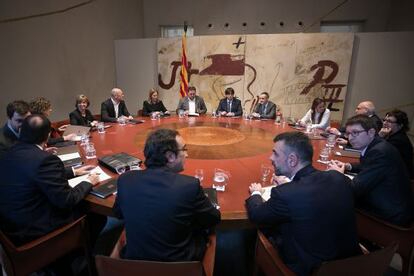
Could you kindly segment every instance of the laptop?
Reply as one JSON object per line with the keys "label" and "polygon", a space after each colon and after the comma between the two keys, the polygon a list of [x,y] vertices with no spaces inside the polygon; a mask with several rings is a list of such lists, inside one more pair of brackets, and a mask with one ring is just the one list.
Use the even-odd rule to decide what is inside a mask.
{"label": "laptop", "polygon": [[68,125],[63,134],[63,136],[66,136],[70,134],[74,133],[78,136],[83,136],[81,135],[87,134],[88,135],[90,131],[90,127],[75,125]]}

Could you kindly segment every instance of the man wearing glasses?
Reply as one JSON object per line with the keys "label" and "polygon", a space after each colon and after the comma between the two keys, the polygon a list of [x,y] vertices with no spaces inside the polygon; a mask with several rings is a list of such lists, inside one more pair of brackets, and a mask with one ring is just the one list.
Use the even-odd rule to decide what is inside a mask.
{"label": "man wearing glasses", "polygon": [[404,226],[409,224],[412,220],[413,216],[413,201],[410,181],[402,160],[397,150],[382,138],[376,135],[376,125],[374,120],[365,115],[357,115],[348,119],[346,126],[346,134],[352,147],[361,151],[360,163],[356,164],[344,163],[334,159],[330,163],[329,168],[343,173],[347,171],[358,173],[352,180],[352,187],[356,201],[356,206],[367,211],[380,218],[391,223]]}
{"label": "man wearing glasses", "polygon": [[185,159],[188,155],[184,140],[177,131],[169,129],[158,129],[150,134],[146,141],[144,150],[146,170],[134,170],[121,175],[118,179],[118,190],[114,210],[115,215],[125,220],[127,243],[121,253],[121,257],[128,259],[135,259],[157,261],[200,261],[205,253],[207,238],[207,229],[212,227],[220,221],[220,212],[211,204],[210,200],[206,197],[198,179],[193,177],[179,174],[184,168]]}

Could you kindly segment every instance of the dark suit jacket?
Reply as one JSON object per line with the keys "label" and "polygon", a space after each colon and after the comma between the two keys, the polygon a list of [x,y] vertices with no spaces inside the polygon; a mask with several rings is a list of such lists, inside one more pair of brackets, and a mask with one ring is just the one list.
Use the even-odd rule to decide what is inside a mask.
{"label": "dark suit jacket", "polygon": [[[195,103],[196,111],[194,112],[201,114],[205,114],[207,111],[207,109],[204,101],[202,97],[196,95],[195,98]],[[178,115],[179,110],[183,110],[185,111],[189,110],[189,100],[188,96],[185,97],[180,99],[180,100],[176,111]]]}
{"label": "dark suit jacket", "polygon": [[359,253],[352,192],[349,179],[340,173],[332,171],[317,171],[310,165],[297,172],[292,182],[281,185],[272,189],[270,199],[264,203],[261,196],[253,195],[246,200],[249,219],[260,225],[274,227],[269,231],[271,238],[276,245],[285,263],[293,270],[300,275],[307,275],[324,261],[348,257]]}
{"label": "dark suit jacket", "polygon": [[357,206],[388,222],[400,225],[407,225],[412,221],[413,215],[413,200],[411,187],[409,178],[402,160],[397,150],[391,145],[383,139],[379,137],[375,137],[366,150],[364,156],[360,158],[360,164],[352,164],[352,172],[357,172],[358,174],[352,181],[352,187],[356,198]]}
{"label": "dark suit jacket", "polygon": [[276,104],[270,101],[267,102],[266,112],[264,112],[264,107],[262,104],[258,104],[255,109],[254,112],[259,113],[261,118],[268,119],[275,119],[276,117]]}
{"label": "dark suit jacket", "polygon": [[19,244],[24,243],[44,235],[55,229],[67,224],[73,220],[73,209],[88,193],[92,187],[91,183],[83,182],[72,189],[68,184],[66,173],[63,164],[58,157],[40,149],[35,145],[23,143],[16,143],[6,154],[0,161],[0,167],[2,179],[0,186],[0,227],[15,243]]}
{"label": "dark suit jacket", "polygon": [[225,111],[228,112],[232,112],[236,115],[233,116],[241,116],[243,112],[242,109],[241,102],[239,99],[233,98],[231,108],[231,110],[227,110],[227,98],[225,98],[220,100],[217,110],[217,112]]}
{"label": "dark suit jacket", "polygon": [[389,136],[386,140],[396,148],[399,152],[407,169],[407,171],[411,179],[413,179],[414,177],[413,162],[413,147],[410,140],[407,135],[403,130],[401,130]]}
{"label": "dark suit jacket", "polygon": [[[101,104],[101,121],[106,122],[117,122],[117,118],[115,116],[115,110],[111,98],[109,98]],[[119,104],[118,117],[123,116],[130,116],[130,114],[126,106],[125,101],[121,101]]]}
{"label": "dark suit jacket", "polygon": [[167,110],[163,104],[163,103],[160,99],[158,102],[154,104],[147,101],[144,101],[143,104],[143,116],[151,116],[149,115],[153,112],[166,112]]}
{"label": "dark suit jacket", "polygon": [[3,128],[0,129],[0,160],[5,153],[6,153],[9,148],[17,142],[18,138],[10,129],[6,123]]}
{"label": "dark suit jacket", "polygon": [[162,261],[182,261],[201,260],[205,250],[206,242],[201,234],[206,229],[220,222],[220,212],[214,208],[204,193],[197,179],[193,177],[177,174],[162,168],[139,171],[130,171],[120,176],[118,182],[118,190],[114,210],[117,216],[124,219],[127,239],[124,257],[128,259],[136,259]]}
{"label": "dark suit jacket", "polygon": [[91,122],[95,121],[94,120],[94,118],[91,112],[87,109],[85,110],[86,116],[84,117],[82,116],[78,109],[76,109],[69,114],[70,124],[73,125],[87,126],[91,126]]}

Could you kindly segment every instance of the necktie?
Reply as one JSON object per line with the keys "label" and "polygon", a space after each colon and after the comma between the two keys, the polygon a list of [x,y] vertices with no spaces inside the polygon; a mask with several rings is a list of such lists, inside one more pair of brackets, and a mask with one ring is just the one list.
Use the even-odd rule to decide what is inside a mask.
{"label": "necktie", "polygon": [[231,101],[227,101],[227,112],[231,112]]}

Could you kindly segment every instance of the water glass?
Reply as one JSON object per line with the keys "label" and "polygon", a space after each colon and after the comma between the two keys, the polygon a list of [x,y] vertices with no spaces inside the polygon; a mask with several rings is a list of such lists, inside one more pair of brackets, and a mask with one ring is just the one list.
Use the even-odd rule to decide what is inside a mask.
{"label": "water glass", "polygon": [[263,184],[267,184],[266,183],[271,172],[271,167],[269,165],[263,164],[261,166],[261,179]]}
{"label": "water glass", "polygon": [[99,122],[97,125],[97,127],[98,133],[103,134],[101,133],[105,133],[105,126],[103,122]]}
{"label": "water glass", "polygon": [[125,173],[126,169],[127,168],[123,165],[119,165],[115,168],[116,170],[116,172],[120,175],[124,173]]}
{"label": "water glass", "polygon": [[243,115],[244,120],[249,120],[249,114],[246,112],[244,112]]}
{"label": "water glass", "polygon": [[330,148],[334,148],[336,143],[336,135],[332,134],[330,134],[327,139],[327,146]]}
{"label": "water glass", "polygon": [[201,184],[204,178],[204,173],[203,169],[196,169],[195,172],[195,178],[199,179],[200,183]]}
{"label": "water glass", "polygon": [[118,118],[118,122],[120,126],[125,126],[126,124],[126,118],[123,116],[122,116]]}
{"label": "water glass", "polygon": [[327,163],[329,160],[329,148],[325,147],[326,148],[321,149],[319,156],[319,160],[325,163]]}
{"label": "water glass", "polygon": [[306,133],[311,133],[312,131],[312,124],[308,124],[310,123],[306,124]]}
{"label": "water glass", "polygon": [[184,118],[184,111],[183,110],[179,110],[178,114],[179,116],[179,118]]}
{"label": "water glass", "polygon": [[89,135],[87,134],[82,134],[81,137],[81,144],[79,145],[83,146],[86,146],[89,142]]}
{"label": "water glass", "polygon": [[228,175],[225,171],[216,168],[215,171],[213,178],[213,186],[211,186],[217,190],[215,191],[225,191],[225,187],[227,184],[228,179]]}
{"label": "water glass", "polygon": [[152,112],[151,115],[151,120],[157,120],[158,117],[156,112]]}
{"label": "water glass", "polygon": [[91,159],[96,158],[96,150],[93,143],[88,143],[87,145],[86,143],[85,150],[85,154],[87,159]]}

